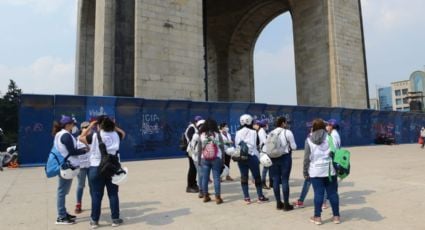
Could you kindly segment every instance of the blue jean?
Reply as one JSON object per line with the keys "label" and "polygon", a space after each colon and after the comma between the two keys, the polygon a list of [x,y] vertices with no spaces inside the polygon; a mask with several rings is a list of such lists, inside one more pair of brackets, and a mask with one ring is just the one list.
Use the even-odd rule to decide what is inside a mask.
{"label": "blue jean", "polygon": [[203,172],[202,167],[199,163],[195,163],[195,165],[197,173],[197,184],[199,188],[200,193],[202,193],[202,188]]}
{"label": "blue jean", "polygon": [[212,169],[213,177],[215,194],[216,196],[220,196],[221,192],[220,183],[221,183],[220,178],[220,173],[222,168],[223,162],[221,158],[217,158],[214,160],[207,160],[203,159],[201,160],[202,174],[202,190],[203,194],[208,194],[208,183],[210,172]]}
{"label": "blue jean", "polygon": [[273,164],[272,165],[270,169],[270,173],[273,179],[273,190],[276,201],[277,202],[281,202],[280,189],[280,184],[282,184],[282,190],[284,201],[284,203],[288,203],[289,205],[289,195],[290,191],[289,186],[289,179],[291,171],[292,165],[292,154],[285,154],[280,157],[276,158],[271,158]]}
{"label": "blue jean", "polygon": [[[263,167],[262,171],[262,175],[261,176],[262,182],[265,182],[266,180],[267,174],[269,171],[270,167]],[[270,174],[269,177],[271,177]]]}
{"label": "blue jean", "polygon": [[314,216],[316,217],[320,217],[321,215],[322,209],[322,205],[324,200],[325,190],[326,192],[331,205],[332,211],[334,216],[339,216],[339,203],[338,188],[337,177],[333,176],[331,181],[330,182],[328,177],[322,177],[310,178],[313,186],[314,194]]}
{"label": "blue jean", "polygon": [[[303,185],[301,193],[299,198],[298,201],[304,202],[305,198],[307,195],[309,191],[310,185],[311,187],[311,182],[310,177],[309,179],[305,179]],[[323,203],[327,199],[326,190],[324,195],[324,199]]]}
{"label": "blue jean", "polygon": [[258,197],[263,197],[261,182],[261,179],[259,165],[259,161],[257,157],[255,156],[249,156],[248,160],[243,162],[238,162],[238,164],[241,176],[241,185],[244,196],[244,198],[249,198],[248,185],[248,174],[250,170],[255,180],[255,184]]}
{"label": "blue jean", "polygon": [[88,171],[89,184],[92,203],[91,219],[94,221],[99,221],[101,210],[101,205],[105,187],[106,187],[108,195],[111,212],[111,219],[119,219],[120,215],[119,204],[118,190],[118,186],[112,183],[112,179],[106,179],[102,177],[98,176],[98,167],[90,167]]}
{"label": "blue jean", "polygon": [[85,185],[86,180],[86,176],[88,179],[88,168],[80,168],[80,171],[77,178],[78,180],[77,190],[76,194],[76,198],[77,204],[81,204],[82,200],[83,193]]}
{"label": "blue jean", "polygon": [[58,216],[59,218],[63,218],[67,216],[67,213],[65,204],[66,196],[69,192],[72,184],[72,179],[69,180],[65,179],[63,179],[59,174],[58,179],[57,198],[57,208]]}

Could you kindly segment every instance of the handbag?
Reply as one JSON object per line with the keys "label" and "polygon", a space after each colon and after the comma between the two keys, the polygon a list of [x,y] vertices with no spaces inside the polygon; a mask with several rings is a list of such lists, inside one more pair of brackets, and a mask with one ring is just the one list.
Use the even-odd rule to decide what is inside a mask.
{"label": "handbag", "polygon": [[102,139],[99,132],[97,132],[97,136],[99,143],[99,148],[101,155],[101,159],[100,163],[98,167],[98,175],[105,178],[112,178],[112,176],[116,174],[120,169],[121,171],[121,167],[117,154],[115,155],[108,154],[106,147],[106,146],[102,140]]}

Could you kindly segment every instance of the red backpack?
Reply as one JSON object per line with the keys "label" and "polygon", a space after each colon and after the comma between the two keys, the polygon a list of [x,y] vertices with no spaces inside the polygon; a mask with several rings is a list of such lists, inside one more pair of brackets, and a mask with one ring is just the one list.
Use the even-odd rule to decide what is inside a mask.
{"label": "red backpack", "polygon": [[205,160],[214,160],[217,158],[218,152],[218,146],[216,142],[215,144],[215,134],[211,135],[213,136],[209,135],[207,137],[208,140],[205,146],[203,147],[202,151],[202,155]]}

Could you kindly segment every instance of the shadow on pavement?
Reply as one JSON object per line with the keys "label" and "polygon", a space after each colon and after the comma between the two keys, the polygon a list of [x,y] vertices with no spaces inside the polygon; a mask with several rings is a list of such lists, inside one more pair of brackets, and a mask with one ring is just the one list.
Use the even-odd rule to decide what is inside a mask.
{"label": "shadow on pavement", "polygon": [[370,221],[371,222],[376,222],[381,221],[386,218],[382,216],[376,209],[369,207],[363,207],[365,208],[355,209],[344,210],[340,213],[343,220],[343,221],[362,220]]}

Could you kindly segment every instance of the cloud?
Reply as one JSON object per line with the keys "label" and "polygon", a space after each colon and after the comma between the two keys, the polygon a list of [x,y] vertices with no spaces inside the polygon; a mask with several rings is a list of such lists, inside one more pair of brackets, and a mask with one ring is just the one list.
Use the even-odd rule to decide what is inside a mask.
{"label": "cloud", "polygon": [[15,67],[0,65],[0,90],[3,94],[6,92],[9,79],[14,80],[24,93],[45,94],[74,94],[74,80],[75,66],[74,61],[65,61],[60,58],[48,56],[37,58],[31,65],[27,66]]}
{"label": "cloud", "polygon": [[423,12],[425,8],[425,1],[421,0],[411,0],[407,1],[393,0],[362,0],[362,5],[363,15],[365,23],[369,24],[379,31],[384,31],[397,30],[406,27],[414,26],[418,25],[418,21],[425,22],[425,17],[423,16]]}
{"label": "cloud", "polygon": [[[23,6],[28,7],[34,10],[35,12],[43,14],[53,13],[56,12],[70,1],[70,0],[4,0],[0,0],[0,5],[4,5],[17,6],[21,7]],[[72,1],[77,2],[77,0],[71,0]]]}

